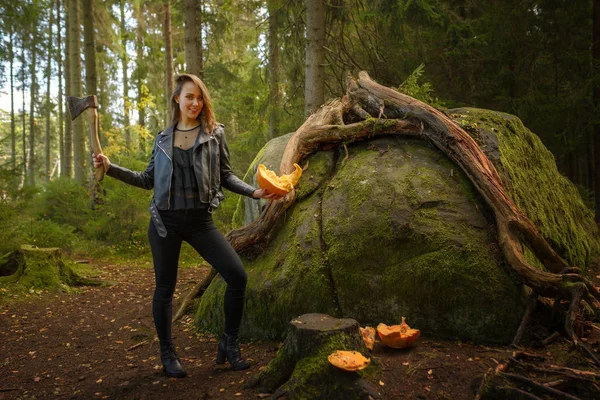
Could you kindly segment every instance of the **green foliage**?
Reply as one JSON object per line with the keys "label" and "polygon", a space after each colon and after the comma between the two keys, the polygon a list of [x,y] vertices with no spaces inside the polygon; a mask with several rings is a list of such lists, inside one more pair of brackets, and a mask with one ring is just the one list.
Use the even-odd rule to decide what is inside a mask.
{"label": "green foliage", "polygon": [[425,82],[421,84],[419,82],[423,75],[425,70],[425,64],[420,64],[401,84],[398,89],[399,91],[424,102],[434,107],[439,108],[443,107],[443,103],[433,94],[434,91],[431,82]]}
{"label": "green foliage", "polygon": [[22,232],[19,225],[17,223],[20,219],[22,207],[21,203],[1,201],[0,204],[0,221],[2,221],[2,229],[0,229],[0,254],[4,254],[18,248],[22,243]]}
{"label": "green foliage", "polygon": [[[596,114],[591,94],[600,79],[591,59],[591,1],[547,0],[528,2],[463,2],[434,0],[379,0],[350,2],[338,0],[326,3],[327,33],[325,75],[326,99],[344,94],[346,71],[367,70],[376,81],[387,86],[399,86],[399,90],[436,107],[466,105],[508,112],[519,116],[543,141],[554,154],[561,169],[573,177],[587,200],[593,198],[589,182],[592,174],[590,144]],[[203,7],[204,80],[212,93],[217,119],[226,125],[233,168],[240,176],[269,137],[269,69],[268,39],[270,23],[276,24],[280,50],[280,134],[294,131],[304,122],[304,2],[276,2],[277,19],[267,14],[264,1],[203,1]],[[29,133],[27,110],[23,113],[16,107],[16,146],[14,170],[7,167],[12,160],[10,114],[0,110],[0,193],[9,197],[0,199],[0,216],[10,222],[0,247],[8,248],[24,238],[42,240],[42,232],[61,232],[63,243],[71,236],[108,244],[109,249],[137,252],[145,251],[148,195],[106,179],[104,203],[91,213],[89,190],[62,180],[43,188],[19,188]],[[124,54],[118,31],[118,11],[111,2],[95,5],[96,49],[102,143],[106,152],[115,158],[127,154],[147,161],[153,136],[167,125],[164,67],[163,2],[124,2],[129,17],[125,28],[130,52],[135,47],[137,23],[142,24],[142,58],[130,57],[132,107],[146,112],[145,126],[123,127],[120,57]],[[34,44],[40,61],[39,72],[46,66],[49,16],[47,0],[35,0],[28,2],[5,2],[0,25],[8,40],[0,44],[0,52],[8,62],[0,66],[0,88],[9,93],[8,39],[15,48],[15,91],[29,90],[31,79],[27,74]],[[173,54],[175,73],[185,72],[184,3],[171,2]],[[42,104],[45,87],[39,80],[35,122],[41,128],[47,110],[50,114],[50,139],[51,165],[58,157],[58,99],[51,96],[49,107]],[[39,135],[35,143],[35,179],[38,184],[45,181],[44,142]],[[227,231],[235,195],[227,194],[227,199],[215,216],[216,223]],[[126,129],[133,134],[133,145],[128,149],[124,143]],[[20,49],[24,49],[24,62],[22,66]]]}
{"label": "green foliage", "polygon": [[[99,253],[140,255],[149,252],[147,241],[147,233],[149,217],[148,209],[152,193],[123,183],[107,176],[102,183],[104,194],[101,204],[97,205],[90,218],[81,228],[86,238],[96,241],[101,245],[95,251]],[[146,169],[146,162],[126,157],[113,157],[114,162],[127,168],[138,171]]]}
{"label": "green foliage", "polygon": [[48,184],[43,192],[32,200],[32,208],[40,219],[50,219],[56,223],[70,225],[74,227],[82,227],[90,217],[90,197],[88,191],[82,186],[71,179],[67,178],[60,178]]}

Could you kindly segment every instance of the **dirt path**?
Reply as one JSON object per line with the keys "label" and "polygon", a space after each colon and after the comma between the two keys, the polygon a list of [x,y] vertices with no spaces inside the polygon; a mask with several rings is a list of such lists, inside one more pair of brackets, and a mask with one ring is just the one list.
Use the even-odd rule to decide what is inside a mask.
{"label": "dirt path", "polygon": [[[174,325],[173,333],[180,357],[189,374],[187,378],[177,380],[162,376],[160,361],[151,314],[151,300],[153,288],[153,273],[150,267],[99,265],[100,279],[119,282],[113,286],[98,288],[82,288],[79,293],[68,293],[33,295],[25,300],[14,300],[0,307],[0,399],[165,399],[255,399],[263,397],[258,392],[244,389],[243,385],[250,375],[256,373],[274,357],[279,343],[270,342],[243,343],[241,352],[252,360],[253,366],[249,371],[236,372],[215,366],[216,338],[194,332],[191,316]],[[381,365],[380,375],[375,378],[384,399],[472,399],[483,373],[498,360],[507,358],[511,350],[505,347],[492,347],[423,338],[414,349],[402,351],[376,347],[373,356]],[[174,304],[179,305],[181,295],[206,273],[206,269],[182,268]]]}

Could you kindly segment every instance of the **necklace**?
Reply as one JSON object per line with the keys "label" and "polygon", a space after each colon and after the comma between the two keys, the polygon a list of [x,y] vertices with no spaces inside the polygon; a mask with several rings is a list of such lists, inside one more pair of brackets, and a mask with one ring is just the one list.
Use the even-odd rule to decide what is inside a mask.
{"label": "necklace", "polygon": [[177,131],[184,132],[188,132],[196,129],[201,126],[199,125],[198,125],[194,127],[189,129],[184,129],[176,128]]}

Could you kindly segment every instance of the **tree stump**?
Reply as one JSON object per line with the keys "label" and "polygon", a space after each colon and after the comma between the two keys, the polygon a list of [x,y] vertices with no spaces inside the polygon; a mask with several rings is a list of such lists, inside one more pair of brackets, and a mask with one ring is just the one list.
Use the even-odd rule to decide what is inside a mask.
{"label": "tree stump", "polygon": [[[371,399],[381,398],[374,386],[362,377],[365,372],[352,372],[340,370],[329,363],[327,357],[336,350],[355,350],[370,358],[369,354],[361,335],[358,322],[353,319],[338,319],[325,314],[305,314],[291,321],[286,339],[276,356],[254,380],[250,381],[248,386],[264,392],[273,393],[272,399],[283,397],[293,399],[301,398],[324,399]],[[374,368],[370,366],[365,371]]]}
{"label": "tree stump", "polygon": [[98,285],[102,283],[97,280],[88,279],[77,274],[68,263],[63,260],[62,253],[60,248],[39,248],[29,245],[22,245],[18,250],[8,253],[0,258],[0,283],[17,284],[25,288],[50,289],[58,289],[65,286]]}

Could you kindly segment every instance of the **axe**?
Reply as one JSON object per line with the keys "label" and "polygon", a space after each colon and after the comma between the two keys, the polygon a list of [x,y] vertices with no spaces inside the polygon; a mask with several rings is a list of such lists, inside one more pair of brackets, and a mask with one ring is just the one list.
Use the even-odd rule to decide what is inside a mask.
{"label": "axe", "polygon": [[[96,95],[91,95],[84,98],[80,98],[68,96],[66,98],[72,121],[79,116],[83,111],[88,110],[89,139],[93,153],[97,155],[102,154],[102,150],[98,134],[98,115],[97,111],[98,105],[98,101]],[[105,174],[104,166],[103,165],[95,170],[94,174],[97,181],[101,181]]]}

